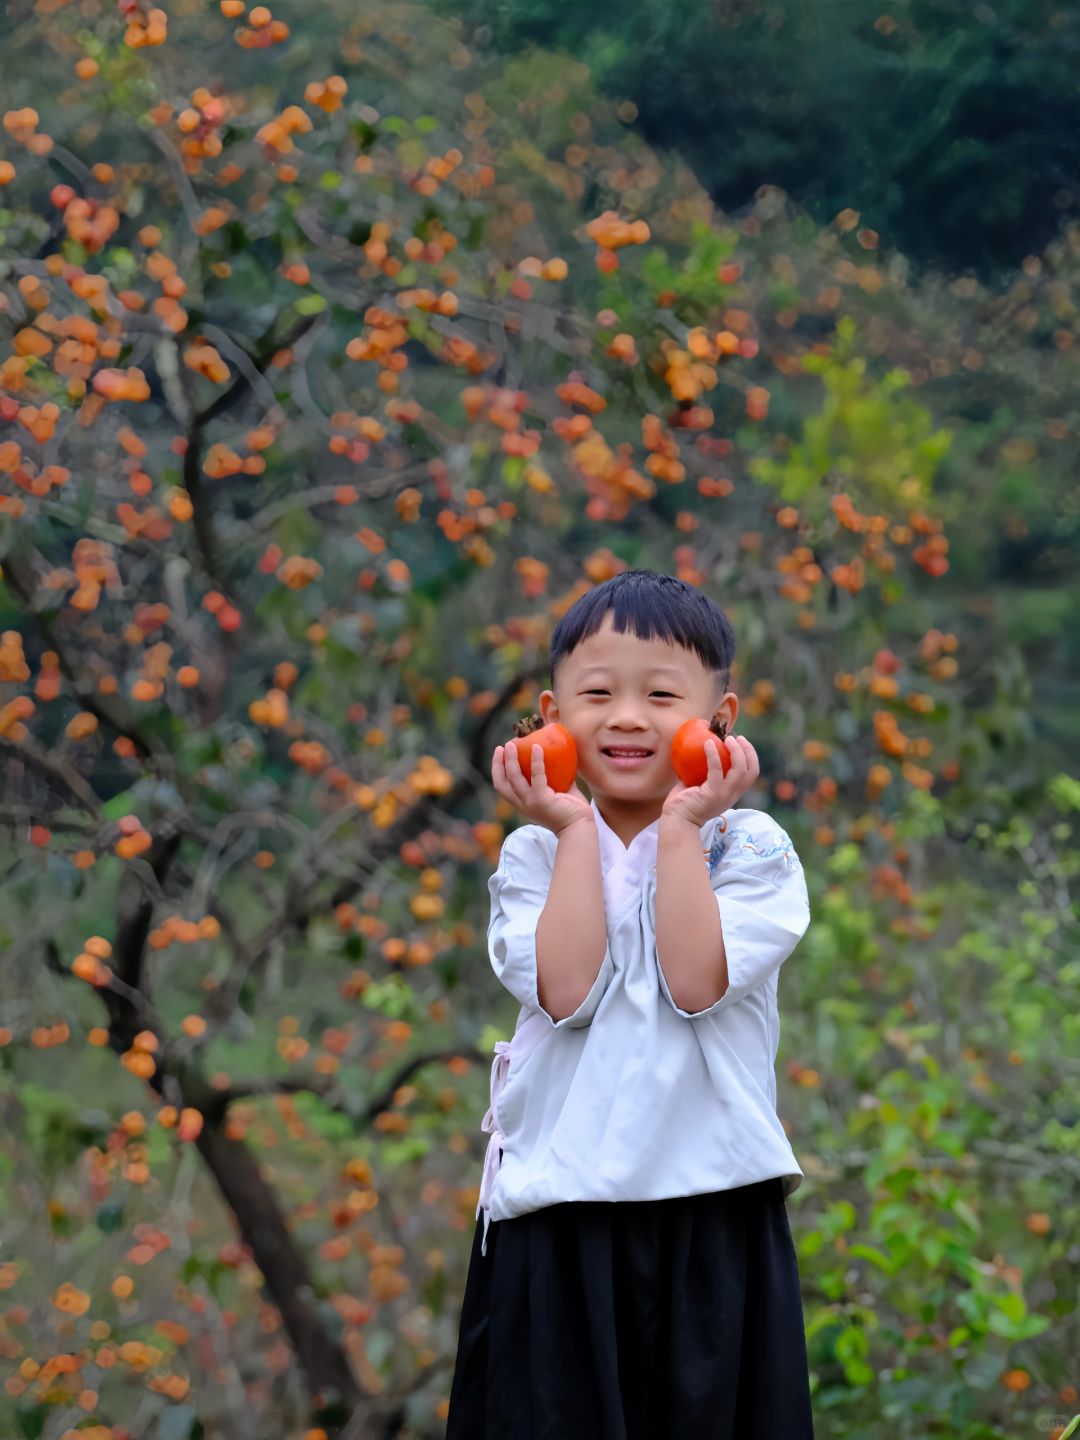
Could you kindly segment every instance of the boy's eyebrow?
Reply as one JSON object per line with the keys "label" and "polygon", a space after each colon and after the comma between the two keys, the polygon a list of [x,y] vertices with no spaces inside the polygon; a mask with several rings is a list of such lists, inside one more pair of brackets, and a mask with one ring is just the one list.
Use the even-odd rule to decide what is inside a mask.
{"label": "boy's eyebrow", "polygon": [[[675,667],[667,666],[653,666],[645,673],[656,674],[669,674],[681,678],[682,672]],[[610,673],[608,667],[600,666],[592,666],[583,672],[582,678],[583,680],[593,675]]]}

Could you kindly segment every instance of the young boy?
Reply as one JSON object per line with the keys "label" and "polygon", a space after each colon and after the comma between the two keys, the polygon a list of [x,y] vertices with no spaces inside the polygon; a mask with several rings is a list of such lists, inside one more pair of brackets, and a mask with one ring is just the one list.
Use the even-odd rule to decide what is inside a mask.
{"label": "young boy", "polygon": [[[578,774],[592,792],[551,790],[536,746],[530,776],[522,775],[514,745],[495,749],[492,783],[528,821],[508,836],[490,882],[489,956],[498,978],[521,1004],[513,1040],[496,1045],[485,1161],[451,1397],[447,1440],[606,1437],[621,1440],[741,1440],[761,1433],[813,1440],[798,1270],[784,1203],[803,1177],[776,1112],[777,974],[810,922],[802,867],[787,834],[763,811],[732,808],[758,777],[757,754],[742,736],[707,742],[708,777],[691,788],[675,778],[669,752],[674,733],[692,716],[736,722],[739,700],[728,688],[736,640],[727,617],[703,593],[669,576],[629,570],[583,596],[560,621],[552,637],[552,688],[540,696],[542,718],[568,727],[578,750]],[[724,775],[717,744],[726,744],[732,763]]]}

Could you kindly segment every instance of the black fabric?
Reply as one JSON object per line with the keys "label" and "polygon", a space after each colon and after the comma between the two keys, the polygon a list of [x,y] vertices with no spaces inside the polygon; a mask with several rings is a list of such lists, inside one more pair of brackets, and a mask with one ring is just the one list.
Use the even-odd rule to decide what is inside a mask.
{"label": "black fabric", "polygon": [[797,1264],[780,1177],[728,1191],[651,1201],[561,1203],[490,1225],[486,1258],[480,1253],[484,1216],[477,1220],[463,1302],[446,1440],[753,1440],[813,1440],[806,1343]]}

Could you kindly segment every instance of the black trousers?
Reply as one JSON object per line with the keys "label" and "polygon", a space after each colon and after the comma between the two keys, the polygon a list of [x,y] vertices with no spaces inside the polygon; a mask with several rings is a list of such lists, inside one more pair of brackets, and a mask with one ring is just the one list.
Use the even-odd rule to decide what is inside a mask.
{"label": "black trousers", "polygon": [[807,1353],[796,1257],[780,1177],[753,1185],[714,1193],[639,1202],[567,1202],[490,1224],[486,1257],[480,1255],[483,1216],[477,1221],[462,1308],[446,1440],[765,1440],[813,1440]]}

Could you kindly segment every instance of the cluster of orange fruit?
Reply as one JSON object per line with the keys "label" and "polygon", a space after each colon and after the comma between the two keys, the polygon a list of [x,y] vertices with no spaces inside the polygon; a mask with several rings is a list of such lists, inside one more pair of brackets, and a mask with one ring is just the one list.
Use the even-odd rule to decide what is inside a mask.
{"label": "cluster of orange fruit", "polygon": [[586,233],[597,245],[596,266],[603,273],[612,273],[620,267],[616,251],[625,246],[646,243],[650,238],[650,230],[646,221],[642,220],[632,222],[624,221],[615,210],[607,210],[594,219],[585,227]]}
{"label": "cluster of orange fruit", "polygon": [[152,844],[152,836],[143,826],[141,821],[136,815],[124,816],[119,822],[120,836],[113,849],[120,859],[131,859],[145,852]]}
{"label": "cluster of orange fruit", "polygon": [[30,679],[30,670],[25,658],[23,646],[23,638],[20,632],[13,630],[0,633],[0,683],[24,683]]}
{"label": "cluster of orange fruit", "polygon": [[[77,589],[67,602],[74,608],[86,611],[96,609],[103,587],[115,592],[119,586],[119,573],[112,555],[112,547],[106,542],[86,537],[80,537],[73,550],[73,568]],[[63,578],[66,583],[70,583],[66,573]]]}
{"label": "cluster of orange fruit", "polygon": [[0,708],[0,736],[18,744],[25,740],[29,733],[24,721],[30,718],[35,712],[34,702],[27,696],[16,696]]}
{"label": "cluster of orange fruit", "polygon": [[896,716],[891,711],[875,711],[873,715],[873,725],[876,742],[879,748],[891,756],[899,758],[913,752],[914,741],[900,730]]}
{"label": "cluster of orange fruit", "polygon": [[27,106],[20,109],[5,112],[2,121],[4,130],[34,155],[39,156],[49,153],[54,143],[50,137],[37,131],[40,119],[37,111],[32,107]]}
{"label": "cluster of orange fruit", "polygon": [[779,593],[798,604],[807,604],[812,599],[814,587],[823,580],[823,572],[814,560],[814,553],[808,546],[798,546],[788,553],[777,558],[775,569],[790,578],[780,586]]}
{"label": "cluster of orange fruit", "polygon": [[[119,502],[115,508],[115,516],[131,539],[142,537],[155,542],[168,538],[172,533],[172,522],[153,504],[141,511],[128,502]],[[189,501],[186,515],[183,503],[170,501],[170,514],[174,508],[176,512],[174,518],[189,520],[191,509]]]}
{"label": "cluster of orange fruit", "polygon": [[242,457],[224,442],[216,442],[208,450],[202,467],[211,479],[218,479],[241,473],[255,476],[265,471],[265,460],[259,455]]}
{"label": "cluster of orange fruit", "polygon": [[[160,951],[175,943],[196,943],[201,940],[218,938],[221,931],[220,923],[215,915],[205,915],[199,921],[185,919],[177,914],[167,917],[148,934],[148,944],[153,951]],[[187,1021],[197,1017],[190,1017],[181,1025],[186,1034],[200,1033],[205,1026],[200,1022],[200,1028],[194,1031],[189,1028]]]}
{"label": "cluster of orange fruit", "polygon": [[557,257],[542,262],[538,257],[530,256],[519,262],[517,269],[520,276],[529,279],[541,279],[551,282],[559,282],[566,279],[568,274],[568,265],[564,258]]}
{"label": "cluster of orange fruit", "polygon": [[15,418],[37,443],[43,445],[53,438],[60,415],[59,407],[53,402],[47,401],[40,408],[32,405],[18,406]]}
{"label": "cluster of orange fruit", "polygon": [[[462,162],[463,158],[461,151],[453,148],[441,156],[431,156],[425,162],[423,172],[408,179],[409,187],[420,195],[428,198],[438,193],[442,183],[453,175]],[[357,158],[355,169],[362,174],[372,163],[371,157],[365,154]],[[464,188],[463,181],[465,177],[460,177],[457,183],[459,190]]]}
{"label": "cluster of orange fruit", "polygon": [[407,328],[400,318],[382,307],[372,306],[364,313],[365,332],[349,341],[346,347],[346,354],[351,360],[375,362],[383,371],[376,382],[384,392],[393,393],[397,387],[397,373],[407,368],[408,360],[401,350],[409,338]]}
{"label": "cluster of orange fruit", "polygon": [[242,616],[239,610],[222,594],[215,590],[207,593],[202,602],[202,606],[216,618],[221,629],[227,632],[233,632],[240,628],[242,621]]}
{"label": "cluster of orange fruit", "polygon": [[293,152],[295,148],[292,138],[295,133],[309,133],[313,128],[313,122],[306,112],[298,105],[289,105],[276,118],[265,123],[256,134],[255,141],[263,147],[268,157],[272,162],[280,156]]}
{"label": "cluster of orange fruit", "polygon": [[592,413],[599,413],[607,407],[607,400],[591,387],[577,380],[572,379],[557,386],[556,393],[559,399],[569,406],[576,406]]}
{"label": "cluster of orange fruit", "polygon": [[341,107],[348,88],[346,80],[341,75],[332,75],[325,82],[312,81],[306,86],[304,98],[306,103],[318,106],[327,113],[332,113]]}
{"label": "cluster of orange fruit", "polygon": [[88,938],[84,945],[83,950],[72,963],[71,970],[76,977],[98,987],[107,986],[112,974],[111,969],[103,963],[112,955],[112,944],[103,937],[94,935]]}
{"label": "cluster of orange fruit", "polygon": [[120,213],[114,206],[94,198],[74,195],[63,208],[63,221],[70,237],[90,253],[95,253],[102,250],[119,227]]}
{"label": "cluster of orange fruit", "polygon": [[139,48],[162,45],[166,40],[168,32],[168,16],[164,10],[157,8],[144,10],[141,0],[119,0],[119,8],[126,21],[126,27],[123,39],[125,44],[131,48]]}
{"label": "cluster of orange fruit", "polygon": [[331,764],[332,758],[331,754],[320,742],[296,740],[289,747],[288,756],[298,767],[310,775],[317,776]]}
{"label": "cluster of orange fruit", "polygon": [[[288,39],[290,33],[288,25],[280,20],[275,20],[269,7],[256,4],[247,15],[248,25],[239,27],[234,34],[235,41],[243,48],[266,48]],[[244,14],[244,0],[221,0],[220,9],[225,18],[238,18]]]}
{"label": "cluster of orange fruit", "polygon": [[501,447],[505,455],[530,457],[538,451],[541,439],[540,433],[534,429],[521,430],[521,417],[528,404],[527,393],[489,385],[485,386],[467,386],[460,395],[467,415],[474,420],[484,414],[487,421],[503,432]]}
{"label": "cluster of orange fruit", "polygon": [[121,1066],[140,1079],[149,1079],[156,1073],[157,1065],[153,1057],[159,1046],[158,1038],[153,1031],[145,1030],[135,1035],[129,1049],[120,1055]]}
{"label": "cluster of orange fruit", "polygon": [[270,689],[265,697],[251,701],[248,710],[249,716],[254,723],[272,728],[281,728],[288,722],[289,716],[288,696],[284,691],[275,687]]}
{"label": "cluster of orange fruit", "polygon": [[320,577],[323,572],[320,562],[310,557],[292,555],[282,561],[276,572],[277,578],[288,588],[295,590],[306,588]]}
{"label": "cluster of orange fruit", "polygon": [[[445,229],[440,221],[433,219],[424,226],[426,239],[414,234],[406,238],[402,247],[407,259],[412,262],[439,265],[457,245],[457,237]],[[461,152],[455,149],[448,152],[441,160],[436,157],[427,162],[427,167],[447,165],[451,170],[462,162]],[[446,269],[440,277],[447,285],[456,283],[457,273]]]}
{"label": "cluster of orange fruit", "polygon": [[99,370],[93,376],[92,387],[95,392],[109,401],[116,402],[126,401],[139,404],[150,398],[150,388],[144,373],[140,368],[132,366],[123,370],[116,368],[107,368]]}
{"label": "cluster of orange fruit", "polygon": [[216,384],[220,384],[229,379],[230,371],[220,354],[214,346],[197,337],[194,342],[185,347],[183,354],[184,363],[187,368]]}
{"label": "cluster of orange fruit", "polygon": [[215,158],[222,152],[223,144],[218,130],[230,113],[230,104],[224,97],[214,96],[204,87],[200,87],[191,95],[191,103],[178,114],[176,122],[182,137],[179,143],[180,152],[185,159],[185,172],[191,174],[199,173],[203,158]]}
{"label": "cluster of orange fruit", "polygon": [[434,313],[449,318],[457,315],[459,302],[457,296],[451,291],[444,291],[440,296],[426,287],[399,291],[395,299],[399,307],[406,310],[414,307],[427,313]]}
{"label": "cluster of orange fruit", "polygon": [[204,1125],[204,1118],[201,1112],[192,1107],[186,1107],[178,1111],[176,1107],[165,1105],[158,1111],[158,1124],[167,1129],[176,1128],[178,1138],[182,1141],[190,1143],[197,1139]]}
{"label": "cluster of orange fruit", "polygon": [[590,497],[586,506],[586,514],[593,520],[617,520],[625,518],[633,503],[651,498],[655,493],[656,487],[652,480],[635,470],[632,463],[632,447],[624,441],[614,451],[599,432],[593,428],[572,447],[571,458],[574,467],[584,480]]}
{"label": "cluster of orange fruit", "polygon": [[98,717],[89,711],[79,711],[71,718],[65,728],[65,735],[74,742],[81,742],[97,732],[99,725]]}
{"label": "cluster of orange fruit", "polygon": [[947,557],[949,542],[943,534],[934,534],[912,551],[912,558],[927,574],[934,578],[939,578],[947,572],[950,566]]}

